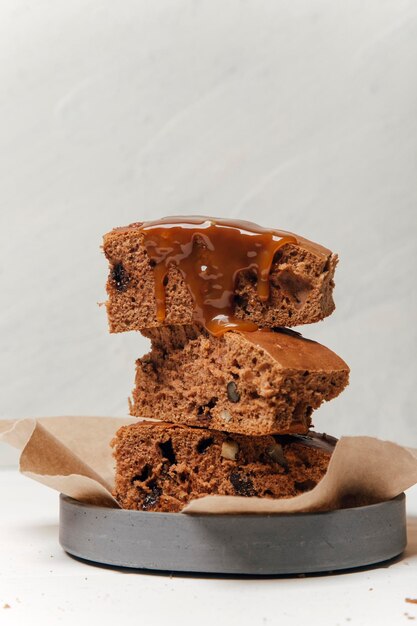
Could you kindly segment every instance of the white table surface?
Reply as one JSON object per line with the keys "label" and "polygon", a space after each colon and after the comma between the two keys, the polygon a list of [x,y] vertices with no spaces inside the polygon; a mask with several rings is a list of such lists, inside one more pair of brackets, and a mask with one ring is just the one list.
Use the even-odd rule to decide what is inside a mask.
{"label": "white table surface", "polygon": [[58,542],[58,494],[22,476],[15,470],[0,470],[0,488],[3,495],[0,518],[0,625],[87,624],[94,622],[101,625],[113,624],[174,625],[237,624],[242,626],[260,624],[319,625],[404,624],[417,619],[417,605],[406,602],[405,598],[417,598],[417,487],[407,492],[408,528],[408,546],[405,554],[394,563],[368,570],[341,574],[259,579],[216,579],[212,577],[168,575],[101,568],[74,560],[63,551]]}

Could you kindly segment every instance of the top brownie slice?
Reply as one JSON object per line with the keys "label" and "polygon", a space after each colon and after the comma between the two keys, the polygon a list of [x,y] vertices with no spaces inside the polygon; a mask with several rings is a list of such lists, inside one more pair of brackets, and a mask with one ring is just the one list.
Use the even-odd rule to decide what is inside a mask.
{"label": "top brownie slice", "polygon": [[[205,290],[208,302],[214,302],[213,294],[219,287],[215,280],[209,285],[211,292],[207,292],[207,272],[209,280],[213,278],[213,268],[220,272],[215,279],[225,270],[231,274],[235,257],[240,254],[240,266],[237,261],[231,290],[224,289],[211,311],[219,311],[219,318],[233,318],[234,322],[249,324],[246,330],[282,326],[294,326],[316,322],[331,314],[335,307],[332,296],[334,271],[337,263],[337,255],[320,245],[297,235],[266,230],[247,222],[230,222],[209,218],[167,218],[156,223],[136,223],[124,228],[117,228],[105,235],[103,249],[111,267],[106,287],[108,295],[107,308],[110,332],[148,329],[166,325],[201,323],[211,330],[198,316],[199,307],[195,297],[196,289]],[[171,242],[163,239],[173,233],[173,227],[188,238],[181,250],[187,249],[193,264],[184,270],[178,255],[166,256]],[[263,269],[249,260],[243,264],[241,260],[246,250],[245,245],[250,245],[259,240],[257,251],[247,249],[247,257],[263,256]],[[217,303],[225,300],[225,295],[230,293],[227,316]],[[163,290],[163,315],[158,312],[158,288]],[[219,240],[222,247],[220,259],[211,257]],[[191,282],[190,267],[195,267],[195,278],[202,277],[201,284]],[[161,257],[164,261],[163,275],[159,271]],[[268,283],[262,293],[260,289],[261,280]],[[160,238],[157,246],[153,238],[156,232]],[[270,247],[262,250],[263,241]]]}

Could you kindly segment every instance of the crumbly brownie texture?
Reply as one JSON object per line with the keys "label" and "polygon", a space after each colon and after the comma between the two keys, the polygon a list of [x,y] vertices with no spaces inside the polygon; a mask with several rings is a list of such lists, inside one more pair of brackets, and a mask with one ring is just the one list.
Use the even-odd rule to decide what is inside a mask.
{"label": "crumbly brownie texture", "polygon": [[311,413],[324,401],[336,397],[348,383],[349,369],[343,360],[321,344],[303,338],[297,333],[283,328],[279,331],[229,332],[220,337],[213,337],[198,327],[189,325],[149,330],[145,334],[152,339],[152,351],[137,361],[136,383],[130,408],[133,416],[161,419],[165,421],[249,435],[307,433],[311,423]]}
{"label": "crumbly brownie texture", "polygon": [[311,490],[325,474],[336,440],[325,435],[274,437],[270,436],[254,437],[235,435],[204,429],[197,429],[162,423],[140,422],[119,429],[112,443],[116,462],[115,496],[122,508],[149,511],[179,512],[190,500],[207,495],[222,495],[255,496],[270,498],[289,498]]}
{"label": "crumbly brownie texture", "polygon": [[[236,282],[233,313],[235,317],[255,322],[259,327],[294,326],[318,321],[331,314],[335,307],[332,295],[334,285],[333,278],[338,257],[325,247],[297,236],[299,244],[285,244],[275,255],[270,274],[270,298],[265,302],[259,299],[256,288],[256,274],[250,270],[240,272]],[[138,223],[125,228],[116,229],[105,235],[103,248],[110,265],[110,272],[107,284],[109,299],[106,303],[110,333],[159,327],[161,323],[156,318],[155,284],[152,266],[144,245],[144,236]],[[180,272],[176,267],[171,266],[166,277],[165,292],[166,316],[163,325],[190,324],[194,322],[192,297]],[[204,248],[203,240],[199,240],[200,247]]]}

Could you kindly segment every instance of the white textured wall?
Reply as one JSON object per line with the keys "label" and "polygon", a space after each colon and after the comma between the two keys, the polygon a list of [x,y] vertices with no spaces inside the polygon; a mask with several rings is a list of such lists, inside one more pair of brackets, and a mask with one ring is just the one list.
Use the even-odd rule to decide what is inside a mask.
{"label": "white textured wall", "polygon": [[[339,352],[352,367],[351,387],[339,398],[316,412],[316,428],[337,434],[373,434],[417,446],[416,384],[417,156],[417,2],[400,0],[320,0],[218,1],[2,0],[0,7],[0,247],[1,417],[71,414],[125,414],[134,372],[134,360],[147,346],[139,334],[107,335],[104,309],[95,304],[105,299],[106,265],[99,248],[102,234],[114,226],[167,214],[200,213],[239,217],[298,232],[340,252],[336,294],[337,310],[329,320],[302,331]],[[3,463],[15,458],[1,449]]]}

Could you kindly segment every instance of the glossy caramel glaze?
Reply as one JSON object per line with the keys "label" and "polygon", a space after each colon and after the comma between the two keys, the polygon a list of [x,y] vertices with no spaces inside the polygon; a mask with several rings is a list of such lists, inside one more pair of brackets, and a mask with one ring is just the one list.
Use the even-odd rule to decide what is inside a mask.
{"label": "glossy caramel glaze", "polygon": [[255,271],[257,278],[257,291],[260,299],[266,301],[269,296],[269,274],[275,253],[286,243],[298,243],[298,238],[293,234],[285,231],[269,230],[247,221],[212,218],[201,216],[194,217],[182,216],[164,218],[158,221],[146,222],[137,225],[144,238],[144,243],[153,268],[155,280],[155,292],[158,321],[163,322],[165,318],[165,288],[164,284],[170,265],[176,266],[183,276],[190,291],[194,302],[194,318],[197,323],[202,324],[212,335],[220,335],[228,330],[253,331],[257,330],[257,325],[251,322],[238,319],[233,316],[234,293],[236,278],[240,271],[249,269]]}

